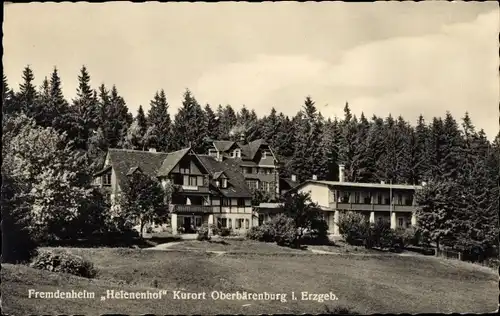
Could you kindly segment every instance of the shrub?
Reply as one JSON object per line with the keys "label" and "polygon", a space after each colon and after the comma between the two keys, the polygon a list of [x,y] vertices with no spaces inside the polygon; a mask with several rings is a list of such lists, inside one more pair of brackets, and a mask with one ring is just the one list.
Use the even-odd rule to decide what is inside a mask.
{"label": "shrub", "polygon": [[395,237],[394,232],[390,227],[390,221],[381,220],[374,223],[370,225],[369,232],[367,235],[367,238],[372,239],[368,242],[374,244],[372,245],[382,249],[389,248],[393,246]]}
{"label": "shrub", "polygon": [[297,233],[297,228],[295,225],[295,221],[291,218],[290,218],[283,214],[278,214],[272,221],[272,225],[274,229],[275,234],[274,238],[277,244],[281,246],[289,246],[294,247],[298,246]]}
{"label": "shrub", "polygon": [[209,240],[211,239],[209,235],[209,229],[208,225],[204,224],[203,224],[198,231],[197,240],[202,241]]}
{"label": "shrub", "polygon": [[413,226],[409,228],[397,228],[394,233],[395,233],[395,239],[394,241],[400,244],[403,249],[409,245],[415,245],[416,239],[416,230]]}
{"label": "shrub", "polygon": [[220,231],[220,230],[216,225],[212,224],[210,224],[209,227],[212,232],[213,235],[219,235]]}
{"label": "shrub", "polygon": [[51,250],[46,250],[39,253],[32,261],[31,266],[38,269],[47,270],[53,272],[61,272],[68,273],[82,277],[93,278],[97,275],[97,270],[90,261],[86,260],[81,257],[63,251]]}
{"label": "shrub", "polygon": [[357,244],[361,241],[364,241],[368,233],[369,224],[365,217],[361,214],[354,212],[347,212],[340,215],[338,223],[339,231],[345,241],[350,244]]}
{"label": "shrub", "polygon": [[221,227],[219,233],[220,236],[223,237],[229,236],[231,233],[231,229],[226,227]]}
{"label": "shrub", "polygon": [[260,226],[252,227],[247,233],[247,238],[264,242],[271,242],[275,241],[275,234],[274,229],[271,223],[267,222]]}

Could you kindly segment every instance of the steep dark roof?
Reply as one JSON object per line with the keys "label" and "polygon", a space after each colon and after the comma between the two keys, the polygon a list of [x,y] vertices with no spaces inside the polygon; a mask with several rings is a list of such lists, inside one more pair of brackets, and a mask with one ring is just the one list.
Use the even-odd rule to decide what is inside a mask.
{"label": "steep dark roof", "polygon": [[170,172],[179,162],[191,149],[189,148],[184,148],[186,149],[179,150],[174,152],[168,153],[159,170],[158,171],[158,176],[167,176]]}
{"label": "steep dark roof", "polygon": [[233,146],[235,142],[231,141],[214,141],[213,143],[217,150],[223,152],[227,151],[228,150]]}
{"label": "steep dark roof", "polygon": [[294,188],[294,187],[299,185],[300,183],[290,180],[292,179],[284,178],[280,178],[280,181],[282,181],[289,187],[287,188],[282,188],[285,189],[289,189]]}
{"label": "steep dark roof", "polygon": [[134,167],[140,168],[143,173],[152,177],[157,175],[157,173],[163,162],[167,157],[168,153],[120,149],[109,149],[108,152],[110,165],[112,166],[115,172],[118,183],[122,188],[126,186],[128,182],[127,177],[127,173]]}
{"label": "steep dark roof", "polygon": [[258,139],[247,144],[248,148],[249,155],[248,155],[250,159],[254,159],[255,156],[259,148],[263,145],[267,145],[267,143],[262,139]]}
{"label": "steep dark roof", "polygon": [[252,195],[248,188],[244,177],[240,172],[238,164],[233,163],[230,159],[223,161],[217,161],[214,157],[206,155],[198,155],[203,164],[207,167],[208,171],[213,175],[216,173],[223,171],[228,178],[228,182],[230,185],[227,189],[217,188],[224,196],[229,197],[237,197],[248,198],[252,196]]}

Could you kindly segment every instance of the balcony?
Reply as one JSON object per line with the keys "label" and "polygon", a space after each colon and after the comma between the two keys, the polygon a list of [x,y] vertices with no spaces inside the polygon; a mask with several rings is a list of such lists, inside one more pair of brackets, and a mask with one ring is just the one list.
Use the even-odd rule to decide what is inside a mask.
{"label": "balcony", "polygon": [[[390,212],[392,207],[388,204],[374,204],[352,203],[342,203],[338,202],[335,208],[341,210],[364,211],[369,211]],[[401,205],[393,205],[393,211],[398,212],[412,212],[415,210],[415,206]],[[330,205],[333,206],[334,202]]]}
{"label": "balcony", "polygon": [[172,204],[174,205],[170,205],[170,212],[173,213],[200,213],[204,214],[213,213],[213,207],[209,205],[190,205]]}

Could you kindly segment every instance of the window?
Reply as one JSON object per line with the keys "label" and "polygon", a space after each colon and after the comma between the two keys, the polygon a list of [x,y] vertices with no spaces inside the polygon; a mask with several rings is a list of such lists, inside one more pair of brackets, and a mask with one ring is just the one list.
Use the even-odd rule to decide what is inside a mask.
{"label": "window", "polygon": [[258,181],[256,180],[247,180],[246,183],[248,187],[251,191],[254,190],[258,189]]}
{"label": "window", "polygon": [[377,204],[382,204],[383,199],[382,194],[379,193],[377,197]]}
{"label": "window", "polygon": [[372,198],[371,193],[367,193],[367,194],[364,198],[364,204],[371,204],[371,200]]}
{"label": "window", "polygon": [[238,198],[237,202],[237,206],[242,207],[246,206],[245,205],[245,199],[243,198]]}
{"label": "window", "polygon": [[267,153],[265,150],[262,154],[262,159],[266,159],[267,157]]}
{"label": "window", "polygon": [[237,220],[236,218],[235,227],[237,229],[243,228],[244,223],[244,219],[238,218]]}
{"label": "window", "polygon": [[212,156],[217,156],[218,151],[215,149],[211,148],[210,150],[209,148],[209,155]]}
{"label": "window", "polygon": [[180,173],[183,174],[189,174],[190,172],[190,165],[189,161],[185,161],[181,162],[179,166],[180,170]]}
{"label": "window", "polygon": [[390,199],[387,195],[384,199],[384,204],[389,205],[390,203]]}
{"label": "window", "polygon": [[222,181],[222,188],[227,188],[227,179],[223,178]]}
{"label": "window", "polygon": [[350,193],[348,192],[343,192],[341,197],[340,200],[341,203],[349,203],[350,197]]}
{"label": "window", "polygon": [[227,219],[225,218],[218,218],[217,220],[217,224],[218,228],[227,227]]}
{"label": "window", "polygon": [[200,217],[196,217],[195,220],[195,226],[198,227],[202,226],[202,218]]}
{"label": "window", "polygon": [[197,179],[197,186],[203,186],[204,184],[204,180],[202,176],[198,176]]}
{"label": "window", "polygon": [[252,174],[252,167],[247,167],[246,170],[247,168],[247,173],[250,174]]}
{"label": "window", "polygon": [[197,177],[195,177],[191,176],[193,177],[189,177],[189,185],[192,186],[197,186]]}
{"label": "window", "polygon": [[269,191],[269,183],[267,182],[262,182],[262,189],[267,192]]}
{"label": "window", "polygon": [[407,206],[411,206],[413,203],[413,196],[409,195],[410,196],[407,196],[405,203]]}
{"label": "window", "polygon": [[228,220],[228,224],[227,228],[232,228],[232,220],[230,217]]}
{"label": "window", "polygon": [[398,194],[397,196],[396,203],[398,205],[403,205],[403,198],[402,194]]}
{"label": "window", "polygon": [[398,217],[398,225],[399,227],[403,227],[404,223],[404,218],[400,217],[399,219]]}
{"label": "window", "polygon": [[232,154],[232,157],[235,158],[241,158],[241,150],[239,149],[235,149]]}
{"label": "window", "polygon": [[354,195],[354,203],[360,203],[360,192],[355,192]]}
{"label": "window", "polygon": [[231,200],[227,198],[223,198],[222,201],[222,205],[225,206],[230,206],[231,204],[231,202],[230,204]]}
{"label": "window", "polygon": [[249,229],[249,219],[245,219],[245,228],[248,229]]}
{"label": "window", "polygon": [[248,173],[247,172],[247,168],[243,167],[241,167],[241,172],[244,174]]}
{"label": "window", "polygon": [[108,186],[112,185],[111,184],[111,173],[107,173],[109,174],[106,174],[102,177],[103,185]]}

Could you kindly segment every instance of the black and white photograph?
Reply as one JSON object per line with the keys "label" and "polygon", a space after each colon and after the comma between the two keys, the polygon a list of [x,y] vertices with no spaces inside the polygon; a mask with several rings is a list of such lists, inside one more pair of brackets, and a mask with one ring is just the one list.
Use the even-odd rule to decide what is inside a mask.
{"label": "black and white photograph", "polygon": [[499,60],[500,11],[496,1],[254,2],[120,2],[4,3],[3,40],[1,236],[1,308],[4,315],[214,315],[311,314],[336,315],[452,313],[493,313],[499,308],[500,99]]}

